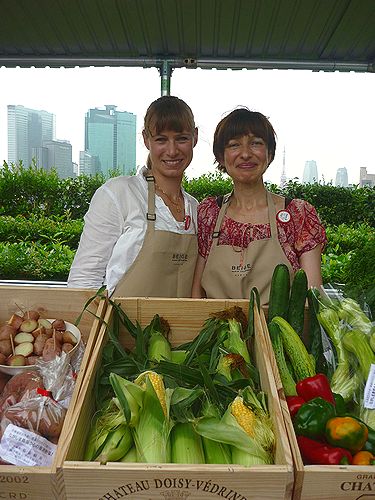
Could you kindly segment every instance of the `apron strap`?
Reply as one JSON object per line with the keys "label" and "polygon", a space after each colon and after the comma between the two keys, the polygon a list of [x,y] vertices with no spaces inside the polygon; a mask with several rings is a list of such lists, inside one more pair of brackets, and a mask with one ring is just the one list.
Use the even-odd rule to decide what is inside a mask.
{"label": "apron strap", "polygon": [[154,229],[155,225],[156,216],[155,209],[155,180],[154,176],[150,175],[146,175],[145,178],[148,184],[148,210],[146,215],[147,221],[148,226],[152,226]]}
{"label": "apron strap", "polygon": [[217,243],[218,245],[218,240],[220,233],[220,228],[227,209],[227,205],[229,201],[232,194],[232,192],[229,193],[223,196],[221,207],[219,213],[212,236],[213,239],[217,239],[216,245]]}
{"label": "apron strap", "polygon": [[274,239],[278,239],[277,227],[276,222],[276,210],[274,202],[271,194],[268,190],[267,193],[267,197],[268,211],[270,227],[271,238]]}

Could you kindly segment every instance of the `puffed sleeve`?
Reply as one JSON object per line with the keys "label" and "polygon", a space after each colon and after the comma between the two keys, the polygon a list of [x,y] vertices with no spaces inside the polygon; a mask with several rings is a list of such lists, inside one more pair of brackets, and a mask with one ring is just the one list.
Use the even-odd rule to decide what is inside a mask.
{"label": "puffed sleeve", "polygon": [[288,210],[291,214],[294,225],[294,241],[295,251],[299,258],[304,253],[314,249],[317,245],[321,244],[323,249],[327,242],[326,233],[325,229],[320,220],[315,207],[305,200],[295,199],[288,205]]}
{"label": "puffed sleeve", "polygon": [[210,251],[212,243],[212,235],[219,210],[216,201],[215,197],[206,197],[198,206],[197,218],[198,222],[198,250],[199,254],[206,259]]}

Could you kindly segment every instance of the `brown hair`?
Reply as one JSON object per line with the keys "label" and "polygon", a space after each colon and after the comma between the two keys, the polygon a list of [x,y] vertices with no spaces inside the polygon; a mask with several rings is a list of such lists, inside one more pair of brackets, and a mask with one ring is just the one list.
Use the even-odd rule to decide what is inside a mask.
{"label": "brown hair", "polygon": [[[147,136],[157,135],[166,130],[172,130],[176,132],[190,131],[194,134],[195,126],[194,117],[191,108],[183,100],[173,96],[162,96],[151,103],[146,112],[144,119],[144,126],[143,133]],[[151,168],[151,161],[149,155],[146,164],[148,168]]]}
{"label": "brown hair", "polygon": [[194,117],[191,108],[182,100],[174,96],[162,96],[151,103],[147,110],[144,120],[144,132],[148,135],[156,135],[165,130],[172,130],[176,132],[181,132],[185,130],[194,133],[195,125]]}
{"label": "brown hair", "polygon": [[247,107],[242,107],[232,111],[219,122],[216,128],[214,135],[213,151],[218,170],[226,172],[225,166],[222,164],[224,156],[224,151],[229,141],[235,138],[241,137],[250,133],[263,139],[267,146],[270,163],[273,161],[276,149],[276,134],[271,124],[266,116],[259,112],[251,111]]}

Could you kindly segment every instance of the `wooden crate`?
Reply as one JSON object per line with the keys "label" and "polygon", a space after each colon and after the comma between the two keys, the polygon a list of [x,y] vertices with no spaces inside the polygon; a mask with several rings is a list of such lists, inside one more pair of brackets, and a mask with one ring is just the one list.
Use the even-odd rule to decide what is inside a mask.
{"label": "wooden crate", "polygon": [[[141,464],[111,463],[104,465],[94,462],[82,462],[90,420],[94,411],[93,387],[96,373],[101,363],[102,350],[107,340],[105,328],[102,328],[81,390],[81,400],[71,427],[71,435],[67,438],[68,446],[66,456],[61,457],[66,494],[69,500],[100,500],[126,497],[137,499],[176,498],[200,499],[221,497],[231,499],[265,499],[274,500],[291,498],[293,485],[293,470],[291,454],[284,425],[276,388],[269,367],[267,339],[262,337],[262,330],[258,328],[255,337],[254,350],[256,363],[259,369],[262,387],[268,394],[270,412],[272,416],[277,440],[275,465],[247,468],[235,465],[228,466],[220,465]],[[132,321],[137,320],[144,328],[150,321],[156,312],[170,322],[172,336],[171,341],[175,345],[191,340],[201,329],[204,321],[208,318],[210,313],[237,304],[247,313],[248,301],[238,301],[183,299],[149,299],[130,298],[118,300]],[[131,336],[122,331],[124,345],[131,345]],[[110,321],[111,310],[108,308],[105,322]]]}
{"label": "wooden crate", "polygon": [[[22,309],[34,309],[39,311],[43,318],[62,318],[69,322],[74,323],[78,317],[87,301],[95,294],[92,290],[57,288],[50,288],[23,286],[0,286],[0,324],[4,323],[14,313]],[[0,498],[8,499],[47,500],[55,498],[59,500],[63,498],[57,479],[56,453],[51,467],[21,467],[9,465],[0,465]],[[79,327],[83,340],[86,345],[85,352],[77,378],[74,392],[67,412],[59,442],[59,447],[64,439],[63,435],[68,426],[78,399],[79,390],[84,377],[85,369],[88,365],[98,332],[102,323],[98,318],[104,316],[106,304],[104,300],[95,299],[88,308],[93,314],[85,312],[82,317]]]}
{"label": "wooden crate", "polygon": [[[304,465],[299,449],[290,414],[288,408],[277,365],[271,345],[268,341],[270,348],[270,360],[271,366],[279,396],[280,404],[293,457],[294,473],[294,479],[293,500],[366,500],[375,499],[375,466],[352,466]],[[261,319],[264,335],[268,337],[268,330],[264,315],[262,314]]]}

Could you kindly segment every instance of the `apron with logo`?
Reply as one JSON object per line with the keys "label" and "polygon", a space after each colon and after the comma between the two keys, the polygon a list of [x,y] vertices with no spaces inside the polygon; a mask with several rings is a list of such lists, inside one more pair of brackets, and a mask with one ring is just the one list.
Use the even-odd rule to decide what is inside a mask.
{"label": "apron with logo", "polygon": [[271,237],[267,239],[250,241],[248,247],[237,250],[230,245],[219,245],[219,235],[222,222],[228,206],[231,194],[225,196],[214,230],[212,246],[208,256],[202,278],[201,285],[205,291],[208,298],[249,299],[251,288],[255,287],[259,290],[261,305],[268,305],[270,288],[273,271],[277,264],[283,263],[288,266],[291,277],[295,274],[279,242],[276,223],[276,209],[271,195],[267,190],[268,217],[269,215]]}
{"label": "apron with logo", "polygon": [[148,198],[147,229],[141,250],[133,263],[118,283],[113,294],[117,297],[133,297],[137,296],[150,297],[191,297],[191,289],[197,254],[197,234],[182,234],[161,230],[155,230],[155,181],[153,176],[147,176],[148,188]]}

